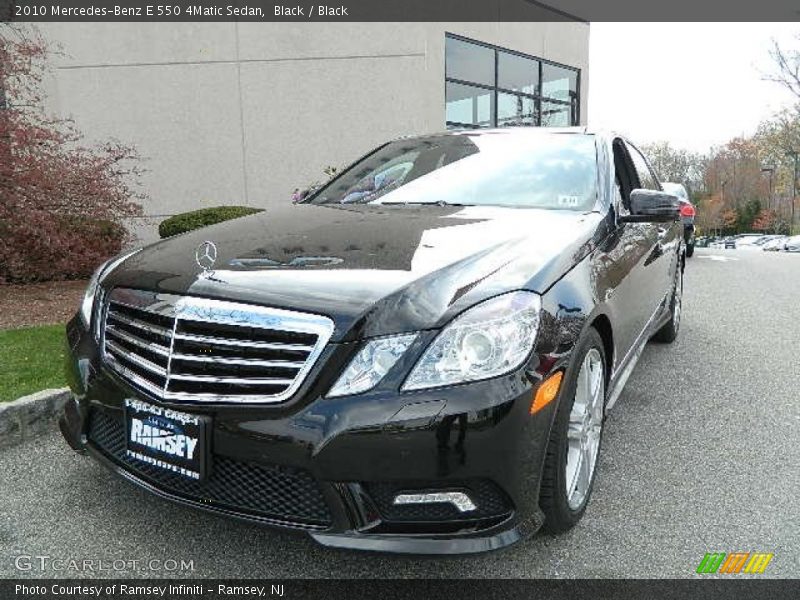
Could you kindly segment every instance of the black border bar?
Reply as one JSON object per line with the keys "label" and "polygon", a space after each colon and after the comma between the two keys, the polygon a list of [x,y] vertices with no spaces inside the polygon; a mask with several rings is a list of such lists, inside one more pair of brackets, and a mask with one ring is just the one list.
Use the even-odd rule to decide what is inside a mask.
{"label": "black border bar", "polygon": [[677,22],[758,21],[800,21],[800,4],[795,0],[767,0],[736,2],[728,0],[277,0],[0,0],[0,20],[14,20],[22,22],[72,21],[117,22],[239,21],[246,22],[401,22],[543,22],[564,21],[584,23],[606,21],[642,22],[647,21]]}
{"label": "black border bar", "polygon": [[[97,599],[154,600],[162,597],[171,600],[229,600],[233,598],[265,598],[285,600],[381,599],[392,600],[397,598],[465,600],[473,598],[512,600],[520,599],[595,600],[599,598],[708,600],[722,599],[753,600],[796,598],[800,595],[800,580],[774,580],[735,576],[725,579],[706,579],[697,577],[685,580],[555,580],[463,579],[459,580],[419,579],[302,580],[298,579],[191,580],[181,579],[168,580],[84,579],[39,580],[33,579],[0,580],[0,597],[6,600],[28,599],[45,600],[80,600]],[[158,592],[135,594],[122,591],[122,586],[148,588],[170,586],[184,586],[201,592],[177,593],[173,590],[163,595]],[[75,586],[101,590],[101,594],[91,593],[62,593]],[[220,593],[219,586],[244,589],[239,593]],[[44,590],[43,594],[29,592],[34,587]],[[257,589],[262,587],[266,594],[259,596]],[[27,592],[23,592],[16,586],[27,586]]]}

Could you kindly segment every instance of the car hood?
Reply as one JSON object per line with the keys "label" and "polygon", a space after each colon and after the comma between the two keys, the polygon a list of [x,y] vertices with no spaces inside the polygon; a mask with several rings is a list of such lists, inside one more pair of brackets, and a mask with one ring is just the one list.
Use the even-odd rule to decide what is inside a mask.
{"label": "car hood", "polygon": [[[590,250],[593,242],[600,234],[602,217],[597,213],[497,207],[336,205],[301,204],[272,207],[259,214],[223,223],[152,244],[126,261],[105,280],[104,287],[125,287],[230,300],[327,315],[335,321],[334,341],[439,327],[466,307],[491,296],[513,290],[526,289],[543,293]],[[211,240],[218,250],[213,270],[205,271],[197,263],[196,251],[203,242]]]}

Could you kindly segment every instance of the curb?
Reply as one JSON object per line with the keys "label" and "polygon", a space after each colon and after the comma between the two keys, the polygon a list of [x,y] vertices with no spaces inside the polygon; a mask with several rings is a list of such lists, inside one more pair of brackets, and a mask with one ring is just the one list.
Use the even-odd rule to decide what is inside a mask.
{"label": "curb", "polygon": [[0,403],[0,449],[11,447],[53,430],[55,424],[63,411],[63,407],[70,395],[69,388],[44,390],[30,395],[24,396],[14,401]]}

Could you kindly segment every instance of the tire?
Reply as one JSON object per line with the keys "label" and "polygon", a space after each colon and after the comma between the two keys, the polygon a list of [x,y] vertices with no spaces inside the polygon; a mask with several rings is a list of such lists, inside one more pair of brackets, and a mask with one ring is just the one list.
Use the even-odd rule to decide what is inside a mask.
{"label": "tire", "polygon": [[[548,442],[540,491],[540,506],[546,517],[542,530],[548,533],[559,533],[567,531],[579,522],[585,511],[591,496],[602,439],[602,430],[606,396],[606,361],[603,342],[598,332],[592,327],[575,348],[575,362],[567,371],[560,397],[559,405]],[[588,475],[580,469],[589,464]],[[580,407],[588,405],[588,411],[583,411]],[[579,395],[579,384],[584,391]],[[568,479],[571,484],[568,492]]]}
{"label": "tire", "polygon": [[692,257],[694,252],[695,246],[694,242],[693,244],[688,244],[686,247],[686,257]]}
{"label": "tire", "polygon": [[676,273],[672,297],[669,305],[670,309],[670,320],[660,329],[656,333],[651,339],[660,343],[672,343],[677,337],[680,325],[682,309],[683,277],[683,270],[679,264]]}

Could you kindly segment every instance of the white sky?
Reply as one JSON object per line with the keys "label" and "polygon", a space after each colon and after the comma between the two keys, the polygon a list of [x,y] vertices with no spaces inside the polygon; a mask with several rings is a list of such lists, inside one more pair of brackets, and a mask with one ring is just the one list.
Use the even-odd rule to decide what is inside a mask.
{"label": "white sky", "polygon": [[768,53],[773,37],[786,46],[800,47],[793,35],[800,32],[800,23],[592,23],[590,27],[589,102],[589,126],[617,131],[638,143],[665,140],[677,147],[704,152],[712,145],[719,145],[738,135],[753,133],[759,122],[769,117],[782,107],[792,103],[792,96],[778,84],[761,79],[772,66]]}

